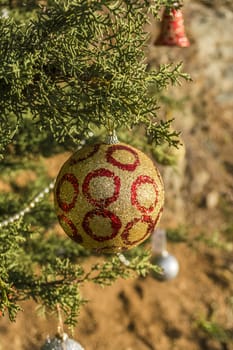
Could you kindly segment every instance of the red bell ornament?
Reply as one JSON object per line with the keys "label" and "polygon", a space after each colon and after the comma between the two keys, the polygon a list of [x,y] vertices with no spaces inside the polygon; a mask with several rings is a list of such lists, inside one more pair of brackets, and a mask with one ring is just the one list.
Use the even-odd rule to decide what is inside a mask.
{"label": "red bell ornament", "polygon": [[166,8],[163,15],[161,27],[161,31],[159,36],[156,40],[154,44],[160,46],[160,45],[167,46],[187,47],[191,45],[186,35],[184,25],[183,15],[181,9],[174,9]]}

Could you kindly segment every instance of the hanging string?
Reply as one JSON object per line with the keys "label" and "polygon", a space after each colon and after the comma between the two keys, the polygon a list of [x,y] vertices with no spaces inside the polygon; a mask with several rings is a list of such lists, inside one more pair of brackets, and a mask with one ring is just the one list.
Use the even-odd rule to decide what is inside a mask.
{"label": "hanging string", "polygon": [[108,134],[105,140],[105,143],[110,145],[113,144],[119,143],[119,141],[116,133],[114,129],[113,131]]}
{"label": "hanging string", "polygon": [[162,254],[162,255],[167,254],[167,244],[166,231],[163,229],[157,228],[152,235],[152,241],[151,239],[152,247],[152,252],[157,255]]}
{"label": "hanging string", "polygon": [[64,326],[61,312],[60,305],[58,304],[56,305],[57,309],[58,317],[58,322],[57,333],[59,337],[59,338],[63,339],[65,334],[64,331]]}
{"label": "hanging string", "polygon": [[17,221],[25,216],[25,214],[30,213],[33,208],[45,197],[45,195],[49,194],[50,191],[53,190],[55,184],[55,180],[54,179],[51,183],[38,194],[37,194],[31,202],[23,209],[17,213],[7,219],[6,219],[1,222],[0,223],[0,228],[5,227],[14,222]]}
{"label": "hanging string", "polygon": [[56,305],[57,309],[58,319],[57,334],[57,338],[58,338],[62,341],[61,345],[63,350],[67,350],[66,340],[68,339],[68,335],[64,332],[64,325],[62,317],[61,309],[59,304]]}

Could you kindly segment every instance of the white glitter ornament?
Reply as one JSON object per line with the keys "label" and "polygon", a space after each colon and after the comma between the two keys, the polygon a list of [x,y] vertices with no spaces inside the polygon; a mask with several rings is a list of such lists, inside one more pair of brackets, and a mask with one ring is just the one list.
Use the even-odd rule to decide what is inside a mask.
{"label": "white glitter ornament", "polygon": [[77,342],[69,338],[68,335],[64,333],[62,337],[62,339],[60,336],[56,336],[53,338],[52,339],[48,338],[45,343],[42,347],[41,350],[84,350],[84,348]]}

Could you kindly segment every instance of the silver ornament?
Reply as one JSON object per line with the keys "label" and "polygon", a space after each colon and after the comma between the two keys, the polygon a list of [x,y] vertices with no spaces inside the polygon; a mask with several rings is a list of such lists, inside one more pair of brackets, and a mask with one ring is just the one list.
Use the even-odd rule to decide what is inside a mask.
{"label": "silver ornament", "polygon": [[84,350],[84,348],[77,342],[69,338],[67,334],[63,334],[63,336],[62,338],[58,336],[57,336],[53,338],[52,339],[48,338],[45,343],[42,347],[41,350]]}
{"label": "silver ornament", "polygon": [[157,265],[163,269],[162,274],[156,273],[154,273],[154,277],[162,281],[170,280],[176,277],[179,271],[179,264],[177,260],[174,256],[170,254],[166,251],[163,251],[163,252],[156,256],[152,257],[152,263]]}

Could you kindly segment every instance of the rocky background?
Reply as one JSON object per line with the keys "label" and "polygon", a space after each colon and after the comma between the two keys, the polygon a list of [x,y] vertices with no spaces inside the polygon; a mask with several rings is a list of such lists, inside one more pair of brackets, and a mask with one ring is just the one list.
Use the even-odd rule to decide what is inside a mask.
{"label": "rocky background", "polygon": [[[233,232],[232,206],[233,194],[233,183],[232,179],[233,167],[233,125],[232,118],[233,96],[233,0],[205,0],[201,1],[185,1],[184,12],[186,31],[191,43],[189,48],[158,47],[153,45],[159,29],[158,23],[153,23],[150,29],[152,34],[148,49],[148,62],[152,67],[162,63],[183,61],[183,70],[191,75],[193,82],[185,82],[179,87],[172,87],[166,94],[182,102],[177,108],[171,108],[167,110],[169,117],[175,118],[175,128],[180,131],[183,145],[177,152],[177,167],[160,167],[164,178],[166,190],[166,208],[160,226],[172,234],[168,244],[168,251],[176,256],[180,265],[180,271],[177,278],[168,282],[159,282],[151,276],[137,280],[119,281],[112,286],[104,289],[91,285],[83,287],[82,293],[90,301],[82,310],[79,322],[73,336],[88,350],[233,350],[233,258],[232,254]],[[20,314],[16,323],[12,324],[6,319],[0,320],[0,349],[34,350],[39,349],[48,334],[53,335],[56,330],[56,319],[43,319],[36,315],[36,305],[28,302],[23,306],[26,312]]]}

